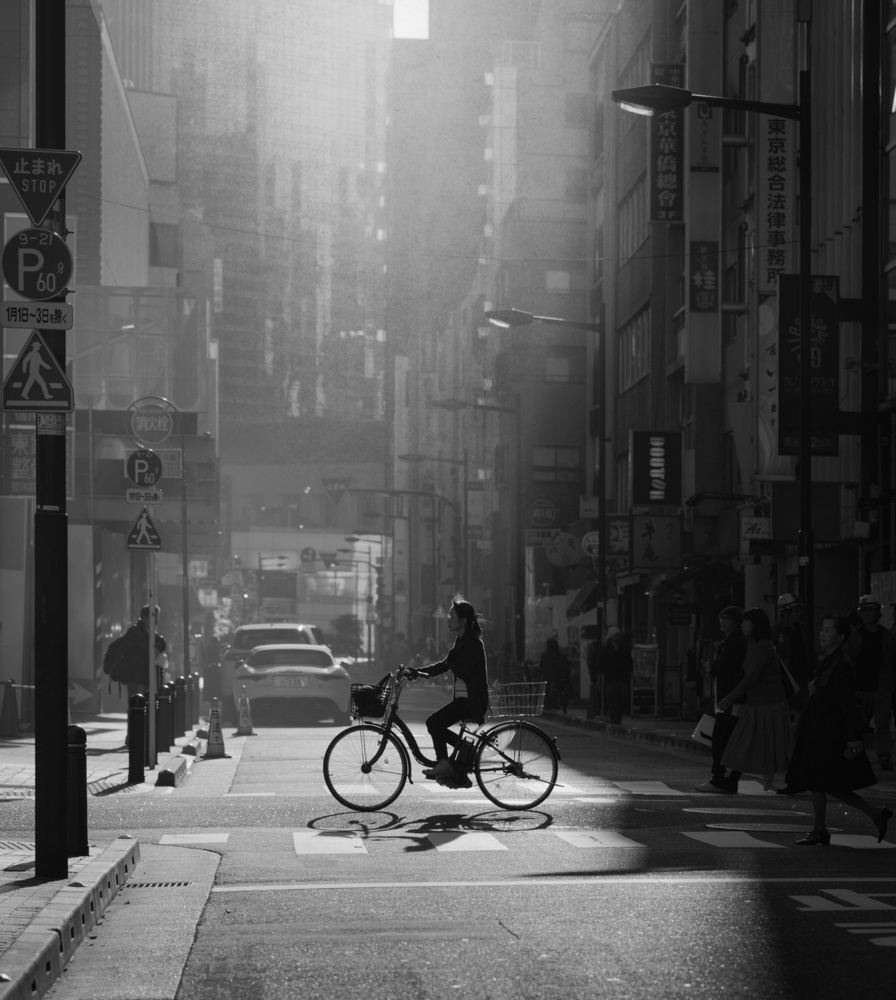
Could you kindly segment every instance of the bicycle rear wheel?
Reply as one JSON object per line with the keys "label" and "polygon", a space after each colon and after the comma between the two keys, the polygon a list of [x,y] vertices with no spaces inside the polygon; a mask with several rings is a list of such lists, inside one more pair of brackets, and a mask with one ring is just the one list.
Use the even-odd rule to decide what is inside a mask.
{"label": "bicycle rear wheel", "polygon": [[348,808],[359,811],[375,811],[386,807],[399,796],[405,785],[409,772],[409,761],[402,745],[391,733],[384,733],[382,728],[367,723],[341,731],[331,742],[324,755],[323,774],[326,785],[335,799]]}
{"label": "bicycle rear wheel", "polygon": [[474,763],[474,771],[477,782],[484,795],[499,807],[507,809],[527,809],[535,807],[547,798],[555,786],[558,772],[558,756],[553,743],[540,728],[521,720],[509,720],[492,727],[481,737]]}

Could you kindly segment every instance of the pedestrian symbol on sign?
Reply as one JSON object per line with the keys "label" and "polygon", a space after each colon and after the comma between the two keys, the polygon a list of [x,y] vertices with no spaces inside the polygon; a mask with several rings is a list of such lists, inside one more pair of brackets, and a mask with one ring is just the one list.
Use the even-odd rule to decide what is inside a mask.
{"label": "pedestrian symbol on sign", "polygon": [[145,506],[138,517],[127,538],[127,549],[132,550],[161,550],[161,539],[157,529]]}
{"label": "pedestrian symbol on sign", "polygon": [[74,409],[73,389],[58,361],[36,329],[19,354],[3,384],[2,393],[2,408],[6,411],[57,411],[70,412]]}

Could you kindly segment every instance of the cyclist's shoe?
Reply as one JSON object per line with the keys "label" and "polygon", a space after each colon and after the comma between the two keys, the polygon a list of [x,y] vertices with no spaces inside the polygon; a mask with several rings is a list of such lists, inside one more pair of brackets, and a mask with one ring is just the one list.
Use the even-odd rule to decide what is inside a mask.
{"label": "cyclist's shoe", "polygon": [[439,785],[453,789],[472,788],[472,782],[468,776],[464,774],[455,774],[453,777],[441,778],[436,779]]}
{"label": "cyclist's shoe", "polygon": [[439,760],[437,764],[434,768],[424,771],[424,776],[428,779],[433,779],[448,778],[454,775],[454,769],[448,759],[443,758]]}

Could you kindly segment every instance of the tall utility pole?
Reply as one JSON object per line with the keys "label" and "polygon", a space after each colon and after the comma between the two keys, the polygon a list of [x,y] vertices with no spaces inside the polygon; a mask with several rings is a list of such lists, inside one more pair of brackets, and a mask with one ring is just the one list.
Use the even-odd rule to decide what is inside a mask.
{"label": "tall utility pole", "polygon": [[[68,545],[66,502],[66,414],[40,412],[36,413],[36,499],[34,531],[35,783],[35,874],[37,878],[56,879],[68,877],[67,823],[68,625]],[[65,0],[43,0],[35,5],[35,136],[37,149],[66,149],[65,121]],[[64,372],[66,349],[64,330],[41,330],[44,341]],[[59,199],[53,227],[64,240],[66,231],[65,196]]]}

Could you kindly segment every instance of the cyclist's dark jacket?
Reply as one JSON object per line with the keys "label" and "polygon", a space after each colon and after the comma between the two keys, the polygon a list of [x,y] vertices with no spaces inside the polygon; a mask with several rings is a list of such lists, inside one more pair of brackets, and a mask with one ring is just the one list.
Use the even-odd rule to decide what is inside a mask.
{"label": "cyclist's dark jacket", "polygon": [[470,716],[480,724],[484,722],[489,705],[487,667],[485,650],[481,637],[468,630],[458,638],[444,660],[429,665],[424,669],[427,676],[435,676],[450,670],[454,673],[456,679],[463,681],[466,686]]}

